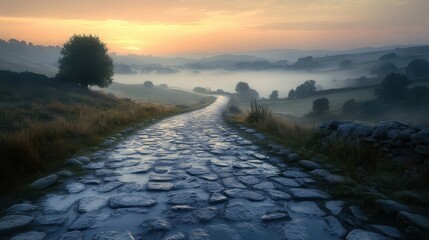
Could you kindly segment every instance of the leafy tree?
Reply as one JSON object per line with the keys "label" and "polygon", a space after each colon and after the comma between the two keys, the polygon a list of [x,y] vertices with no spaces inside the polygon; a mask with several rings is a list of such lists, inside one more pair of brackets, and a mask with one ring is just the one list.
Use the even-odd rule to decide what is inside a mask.
{"label": "leafy tree", "polygon": [[244,82],[240,82],[236,84],[235,91],[240,95],[248,94],[250,89],[249,85],[247,84],[249,83]]}
{"label": "leafy tree", "polygon": [[379,68],[372,71],[373,73],[377,74],[377,75],[380,79],[385,77],[391,73],[399,73],[400,71],[398,67],[394,64],[390,63],[386,63],[382,65]]}
{"label": "leafy tree", "polygon": [[383,80],[379,87],[375,90],[375,94],[377,98],[385,102],[389,103],[402,100],[404,99],[407,93],[407,87],[410,83],[410,82],[409,78],[405,75],[397,73],[391,73],[383,79]]}
{"label": "leafy tree", "polygon": [[420,59],[414,59],[408,64],[405,70],[407,76],[408,76],[415,79],[418,78],[422,78],[429,77],[429,64],[426,60]]}
{"label": "leafy tree", "polygon": [[273,90],[269,97],[270,100],[274,100],[278,99],[279,95],[279,94],[277,90]]}
{"label": "leafy tree", "polygon": [[344,116],[351,117],[352,121],[353,120],[355,115],[356,115],[358,108],[358,107],[357,103],[355,99],[350,99],[344,103],[342,109],[342,113]]}
{"label": "leafy tree", "polygon": [[291,89],[288,94],[288,99],[294,99],[296,97],[295,92],[293,89]]}
{"label": "leafy tree", "polygon": [[313,113],[316,115],[321,115],[329,111],[329,100],[326,98],[320,98],[313,101]]}
{"label": "leafy tree", "polygon": [[295,97],[298,98],[310,96],[316,91],[315,83],[317,83],[313,80],[307,80],[306,82],[298,86],[295,91]]}
{"label": "leafy tree", "polygon": [[152,88],[154,86],[153,82],[149,81],[145,81],[143,84],[144,87],[147,88]]}
{"label": "leafy tree", "polygon": [[107,87],[112,83],[113,69],[113,62],[107,53],[108,50],[105,44],[97,36],[89,35],[74,35],[66,42],[61,50],[61,56],[59,60],[59,70],[57,77],[64,80],[77,83],[79,85],[84,88],[95,85],[101,87]]}
{"label": "leafy tree", "polygon": [[193,90],[194,92],[201,93],[206,93],[207,91],[208,90],[204,87],[194,87]]}
{"label": "leafy tree", "polygon": [[410,103],[416,106],[421,106],[429,104],[429,87],[425,86],[414,86],[408,91],[407,98],[409,102]]}
{"label": "leafy tree", "polygon": [[343,70],[352,69],[354,65],[354,64],[351,60],[347,59],[342,61],[341,61],[339,65],[339,68]]}

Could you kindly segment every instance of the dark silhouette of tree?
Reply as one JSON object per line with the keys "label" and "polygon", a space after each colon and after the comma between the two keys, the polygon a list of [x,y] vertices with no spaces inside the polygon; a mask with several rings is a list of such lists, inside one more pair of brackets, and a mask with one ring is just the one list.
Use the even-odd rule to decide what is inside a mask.
{"label": "dark silhouette of tree", "polygon": [[307,80],[306,82],[298,86],[295,91],[295,97],[298,98],[310,96],[316,91],[315,83],[317,83],[313,80]]}
{"label": "dark silhouette of tree", "polygon": [[288,94],[288,99],[294,99],[296,97],[295,92],[293,89],[291,89]]}
{"label": "dark silhouette of tree", "polygon": [[145,81],[143,84],[144,87],[147,88],[152,88],[154,86],[153,82],[149,81]]}
{"label": "dark silhouette of tree", "polygon": [[318,62],[314,60],[312,56],[306,56],[308,57],[303,57],[298,59],[296,63],[295,62],[294,67],[299,68],[309,68],[318,66]]}
{"label": "dark silhouette of tree", "polygon": [[343,70],[353,69],[352,68],[354,67],[354,63],[351,60],[347,59],[342,61],[341,61],[339,65],[339,68]]}
{"label": "dark silhouette of tree", "polygon": [[204,87],[194,87],[193,90],[194,92],[201,93],[206,93],[207,91],[208,90]]}
{"label": "dark silhouette of tree", "polygon": [[329,100],[326,98],[320,98],[313,101],[313,107],[312,109],[314,114],[317,115],[322,115],[327,112],[328,112],[330,107],[329,106]]}
{"label": "dark silhouette of tree", "polygon": [[249,83],[244,82],[240,82],[236,84],[235,91],[240,95],[244,95],[249,93],[250,88],[248,84]]}
{"label": "dark silhouette of tree", "polygon": [[350,99],[344,103],[342,109],[342,114],[347,117],[350,117],[352,120],[353,121],[358,109],[358,107],[357,103],[355,99]]}
{"label": "dark silhouette of tree", "polygon": [[61,56],[59,60],[59,70],[57,77],[66,81],[74,82],[84,88],[95,85],[101,87],[107,87],[112,83],[113,69],[113,62],[107,53],[108,50],[105,44],[97,36],[89,35],[74,35],[66,42],[61,50]]}
{"label": "dark silhouette of tree", "polygon": [[270,100],[277,100],[279,96],[279,94],[277,90],[273,90],[269,97]]}
{"label": "dark silhouette of tree", "polygon": [[425,86],[414,86],[409,90],[407,95],[407,99],[409,103],[415,106],[421,106],[428,105],[429,103],[429,87]]}
{"label": "dark silhouette of tree", "polygon": [[407,93],[407,87],[410,83],[410,82],[409,78],[405,75],[397,73],[392,73],[385,77],[379,87],[375,90],[375,94],[377,98],[384,102],[389,103],[402,100],[404,99]]}
{"label": "dark silhouette of tree", "polygon": [[415,79],[429,77],[429,64],[426,60],[420,59],[414,59],[408,64],[405,70],[407,76],[408,76],[413,79]]}
{"label": "dark silhouette of tree", "polygon": [[380,78],[380,79],[385,77],[391,73],[399,73],[400,71],[398,67],[394,64],[390,63],[386,63],[382,65],[379,68],[372,71],[373,73],[377,74],[377,77]]}

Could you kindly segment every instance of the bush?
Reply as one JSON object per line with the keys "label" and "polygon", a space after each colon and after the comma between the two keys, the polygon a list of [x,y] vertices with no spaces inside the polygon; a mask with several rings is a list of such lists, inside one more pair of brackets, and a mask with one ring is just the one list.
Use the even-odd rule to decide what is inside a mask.
{"label": "bush", "polygon": [[144,87],[147,88],[151,88],[155,85],[150,81],[145,81],[143,84]]}
{"label": "bush", "polygon": [[407,93],[407,86],[411,83],[408,78],[408,77],[402,74],[396,73],[391,73],[383,79],[383,80],[379,87],[375,91],[375,96],[382,101],[389,103],[399,101],[404,99]]}
{"label": "bush", "polygon": [[234,114],[238,114],[242,112],[240,108],[239,107],[235,105],[232,105],[228,107],[229,112],[230,112]]}
{"label": "bush", "polygon": [[75,83],[84,88],[91,86],[107,87],[111,84],[113,80],[112,78],[114,69],[112,60],[108,54],[108,50],[105,44],[97,36],[89,35],[73,35],[61,50],[61,56],[59,60],[59,70],[57,77],[64,80]]}
{"label": "bush", "polygon": [[342,113],[344,116],[352,118],[352,120],[353,120],[357,112],[358,108],[357,103],[355,99],[351,99],[347,101],[346,101],[343,106],[342,109]]}
{"label": "bush", "polygon": [[316,115],[320,115],[324,114],[329,111],[329,100],[326,98],[320,98],[313,101],[313,113]]}
{"label": "bush", "polygon": [[277,90],[273,90],[269,97],[270,100],[277,100],[279,96],[279,94]]}

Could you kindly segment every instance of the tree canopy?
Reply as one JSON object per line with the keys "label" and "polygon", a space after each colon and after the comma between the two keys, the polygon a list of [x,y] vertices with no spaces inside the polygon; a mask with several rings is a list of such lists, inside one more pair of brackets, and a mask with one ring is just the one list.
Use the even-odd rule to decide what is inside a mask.
{"label": "tree canopy", "polygon": [[61,56],[59,60],[59,71],[57,75],[58,78],[67,81],[74,82],[82,87],[87,88],[90,86],[108,87],[112,82],[112,78],[114,69],[112,60],[107,53],[108,49],[105,44],[100,40],[98,36],[90,35],[74,35],[66,42],[61,50]]}
{"label": "tree canopy", "polygon": [[321,115],[329,111],[330,106],[329,105],[329,100],[326,98],[319,98],[313,101],[313,113],[316,115]]}
{"label": "tree canopy", "polygon": [[295,97],[297,98],[306,97],[311,95],[316,91],[316,87],[315,86],[316,82],[313,80],[307,80],[306,82],[298,86],[295,91]]}
{"label": "tree canopy", "polygon": [[270,100],[274,100],[278,99],[279,95],[279,92],[277,90],[273,90],[269,97]]}
{"label": "tree canopy", "polygon": [[408,77],[405,75],[398,73],[391,73],[383,79],[382,83],[380,84],[379,88],[376,89],[375,94],[377,98],[385,102],[389,103],[402,100],[406,97],[407,91],[407,86],[411,83]]}
{"label": "tree canopy", "polygon": [[422,78],[429,77],[429,64],[426,60],[422,59],[414,59],[408,64],[405,70],[408,77],[409,76],[411,78]]}

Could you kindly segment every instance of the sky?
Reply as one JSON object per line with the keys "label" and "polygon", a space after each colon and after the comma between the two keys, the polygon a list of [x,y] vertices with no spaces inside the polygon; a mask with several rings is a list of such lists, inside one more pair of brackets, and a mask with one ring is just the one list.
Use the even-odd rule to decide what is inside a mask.
{"label": "sky", "polygon": [[122,54],[167,55],[181,55],[203,53],[229,53],[270,49],[287,48],[307,50],[320,49],[340,50],[362,47],[401,44],[429,44],[429,0],[423,0],[60,0],[0,0],[0,39],[7,39],[13,38],[42,45],[63,45],[72,34],[96,34],[108,45],[110,51]]}

